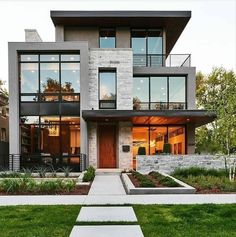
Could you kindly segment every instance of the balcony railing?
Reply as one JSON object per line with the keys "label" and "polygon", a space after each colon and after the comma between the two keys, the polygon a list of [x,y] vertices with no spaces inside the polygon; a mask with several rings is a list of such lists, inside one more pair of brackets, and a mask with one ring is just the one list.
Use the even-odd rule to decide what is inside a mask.
{"label": "balcony railing", "polygon": [[191,55],[189,54],[167,54],[169,55],[163,54],[134,54],[133,57],[133,66],[144,67],[190,67],[191,65]]}
{"label": "balcony railing", "polygon": [[133,110],[183,110],[187,108],[186,103],[182,102],[138,102],[137,104],[137,102],[133,104]]}

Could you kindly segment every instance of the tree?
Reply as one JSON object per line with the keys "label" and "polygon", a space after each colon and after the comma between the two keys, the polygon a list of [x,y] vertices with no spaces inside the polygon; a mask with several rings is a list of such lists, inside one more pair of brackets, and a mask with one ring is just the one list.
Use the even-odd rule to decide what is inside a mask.
{"label": "tree", "polygon": [[200,71],[197,75],[196,82],[197,89],[196,93],[197,99],[197,104],[198,108],[203,109],[210,111],[214,111],[217,115],[217,119],[213,122],[198,129],[196,135],[196,142],[198,151],[207,151],[213,153],[219,152],[229,155],[236,146],[236,77],[234,71],[228,71],[221,67],[222,68],[214,68],[212,72],[207,76],[203,75]]}
{"label": "tree", "polygon": [[1,94],[8,98],[8,93],[6,89],[4,87],[3,89],[4,83],[0,78],[0,94]]}

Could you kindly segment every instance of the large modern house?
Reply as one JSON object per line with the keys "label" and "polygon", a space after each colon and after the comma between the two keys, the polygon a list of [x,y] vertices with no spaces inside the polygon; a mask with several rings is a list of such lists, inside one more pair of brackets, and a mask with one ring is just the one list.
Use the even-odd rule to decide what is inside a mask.
{"label": "large modern house", "polygon": [[13,165],[18,168],[26,164],[30,166],[40,164],[68,164],[77,167],[86,156],[87,163],[97,168],[113,168],[126,169],[133,168],[134,160],[137,155],[184,154],[191,154],[195,152],[195,128],[214,120],[215,116],[205,111],[196,109],[195,98],[195,78],[196,68],[191,66],[190,54],[170,54],[173,48],[191,17],[191,11],[51,11],[51,18],[55,28],[55,42],[43,42],[35,30],[26,30],[26,42],[9,42],[9,80],[10,102],[10,154],[16,154]]}

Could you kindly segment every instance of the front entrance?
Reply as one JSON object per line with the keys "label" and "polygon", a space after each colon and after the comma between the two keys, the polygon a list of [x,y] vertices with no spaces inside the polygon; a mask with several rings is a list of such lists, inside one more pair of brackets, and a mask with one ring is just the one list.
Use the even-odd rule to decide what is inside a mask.
{"label": "front entrance", "polygon": [[99,139],[99,168],[116,168],[116,126],[114,125],[99,125],[98,129]]}

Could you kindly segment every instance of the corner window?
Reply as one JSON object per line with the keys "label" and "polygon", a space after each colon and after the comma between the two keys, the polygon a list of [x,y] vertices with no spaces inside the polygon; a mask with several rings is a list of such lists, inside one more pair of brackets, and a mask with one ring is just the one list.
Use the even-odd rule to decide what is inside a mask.
{"label": "corner window", "polygon": [[116,71],[114,70],[100,70],[99,73],[99,108],[102,109],[115,109],[116,107]]}
{"label": "corner window", "polygon": [[100,34],[99,41],[100,48],[115,48],[116,46],[116,34],[115,29],[100,29],[100,33],[98,34]]}

